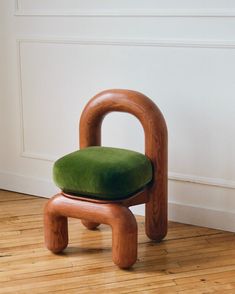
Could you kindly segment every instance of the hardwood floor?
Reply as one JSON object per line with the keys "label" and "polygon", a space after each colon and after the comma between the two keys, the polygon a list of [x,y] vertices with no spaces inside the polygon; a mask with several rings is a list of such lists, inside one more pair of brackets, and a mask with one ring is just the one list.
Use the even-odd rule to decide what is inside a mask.
{"label": "hardwood floor", "polygon": [[42,198],[4,191],[0,191],[0,293],[114,293],[197,293],[235,293],[235,234],[217,230],[170,222],[168,235],[164,242],[158,244],[148,240],[144,233],[144,217],[138,217],[139,234],[138,255],[138,261],[131,270],[120,270],[112,263],[111,252],[111,232],[109,226],[101,225],[99,229],[94,231],[89,231],[81,225],[79,220],[69,219],[70,244],[62,255],[54,255],[43,247],[43,206],[47,200]]}

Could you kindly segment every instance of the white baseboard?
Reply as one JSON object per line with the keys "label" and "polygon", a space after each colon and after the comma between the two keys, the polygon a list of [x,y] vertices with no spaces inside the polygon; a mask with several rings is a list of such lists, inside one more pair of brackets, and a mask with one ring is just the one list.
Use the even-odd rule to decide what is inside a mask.
{"label": "white baseboard", "polygon": [[48,198],[55,194],[58,190],[53,183],[53,182],[46,179],[35,177],[27,176],[9,172],[6,172],[0,171],[0,189],[2,189],[27,194],[43,197]]}
{"label": "white baseboard", "polygon": [[177,222],[195,225],[211,228],[224,230],[228,231],[235,232],[235,213],[231,211],[225,211],[214,209],[202,207],[187,205],[181,203],[177,203],[171,202],[169,205],[169,219]]}
{"label": "white baseboard", "polygon": [[[219,229],[227,231],[235,232],[235,212],[225,211],[196,206],[186,205],[182,203],[168,202],[168,210],[169,220],[177,222],[182,223],[201,226],[215,229]],[[145,210],[144,205],[140,205],[131,208],[132,212],[137,215],[145,215]]]}
{"label": "white baseboard", "polygon": [[[212,228],[225,230],[235,232],[235,213],[231,211],[225,211],[202,207],[187,205],[181,203],[169,202],[169,219],[177,222],[195,225]],[[0,189],[8,190],[48,198],[55,194],[58,190],[51,181],[45,179],[21,175],[13,173],[5,172],[0,171]],[[140,205],[132,208],[133,213],[141,215],[144,215],[144,205]]]}

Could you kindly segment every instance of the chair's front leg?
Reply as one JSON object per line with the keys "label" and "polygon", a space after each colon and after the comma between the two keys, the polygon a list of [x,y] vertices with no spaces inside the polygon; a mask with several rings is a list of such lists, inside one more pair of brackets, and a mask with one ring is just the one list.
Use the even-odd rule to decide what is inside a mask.
{"label": "chair's front leg", "polygon": [[103,223],[112,226],[112,248],[113,262],[121,268],[129,268],[136,262],[137,256],[137,225],[135,217],[128,208],[119,204],[109,203],[110,204],[94,203],[86,201],[77,200],[63,196],[62,194],[58,194],[48,201],[47,205],[45,207],[45,242],[48,249],[55,253],[60,252],[67,247],[68,241],[67,217],[79,218],[79,219],[84,220],[85,225],[96,225]]}
{"label": "chair's front leg", "polygon": [[48,249],[54,253],[58,253],[61,252],[67,247],[68,243],[68,226],[67,217],[59,215],[54,211],[54,207],[53,200],[52,198],[51,200],[49,200],[45,207],[44,214],[44,228],[45,240],[45,244]]}
{"label": "chair's front leg", "polygon": [[120,217],[113,219],[111,223],[112,229],[112,250],[113,262],[122,269],[129,268],[136,262],[137,258],[137,233],[138,229],[135,217],[129,209],[125,207],[121,207]]}

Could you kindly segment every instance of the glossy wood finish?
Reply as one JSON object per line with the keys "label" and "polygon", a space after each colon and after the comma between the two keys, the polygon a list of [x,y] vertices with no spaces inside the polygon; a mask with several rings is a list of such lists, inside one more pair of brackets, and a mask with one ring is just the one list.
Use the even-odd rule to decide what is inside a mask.
{"label": "glossy wood finish", "polygon": [[141,204],[146,203],[149,201],[148,192],[147,194],[147,189],[143,189],[145,190],[140,191],[134,195],[126,199],[118,200],[112,200],[114,201],[108,200],[102,200],[91,198],[87,198],[83,196],[76,195],[76,196],[61,192],[61,194],[69,198],[75,199],[78,200],[86,201],[90,202],[103,204],[112,203],[120,204],[127,207],[133,206]]}
{"label": "glossy wood finish", "polygon": [[184,294],[215,293],[222,294],[235,293],[235,234],[228,232],[177,223],[169,221],[169,230],[164,242],[158,243],[152,242],[146,237],[144,227],[144,217],[136,216],[139,228],[138,241],[138,261],[131,270],[120,270],[114,266],[111,260],[112,234],[109,226],[101,225],[96,231],[89,231],[82,226],[78,219],[69,218],[69,239],[70,246],[60,255],[52,254],[42,246],[43,242],[43,207],[48,199],[0,190],[0,282],[1,286],[0,293],[29,294],[50,293],[57,294],[82,294],[101,293],[105,294],[136,293],[172,294],[177,293]]}
{"label": "glossy wood finish", "polygon": [[100,224],[95,222],[88,221],[84,219],[80,221],[82,222],[82,223],[87,229],[92,230],[96,229]]}
{"label": "glossy wood finish", "polygon": [[136,116],[142,124],[145,134],[145,154],[151,160],[153,168],[153,180],[146,188],[128,199],[116,201],[105,201],[69,195],[62,192],[52,198],[45,207],[45,242],[48,249],[55,253],[63,251],[66,247],[68,243],[68,234],[67,217],[73,217],[81,219],[84,226],[90,229],[95,229],[101,223],[111,225],[113,233],[113,261],[121,268],[127,268],[133,265],[137,258],[137,227],[135,218],[128,208],[129,206],[146,203],[146,222],[145,220],[146,233],[151,240],[160,241],[167,234],[167,130],[165,121],[159,109],[149,98],[138,92],[127,90],[107,90],[97,95],[89,101],[84,110],[81,117],[79,130],[80,140],[80,149],[90,146],[97,146],[101,145],[101,127],[104,117],[109,113],[115,111],[126,112]]}
{"label": "glossy wood finish", "polygon": [[145,135],[145,154],[151,161],[153,165],[154,175],[152,183],[148,188],[148,194],[149,200],[146,204],[146,233],[150,239],[158,241],[165,237],[167,230],[167,149],[167,127],[163,115],[157,106],[147,97],[139,92],[127,90],[107,90],[97,95],[89,101],[84,110],[80,120],[80,149],[92,146],[101,145],[101,128],[104,117],[109,113],[114,111],[125,112],[132,114],[140,121],[143,127]]}
{"label": "glossy wood finish", "polygon": [[48,201],[45,207],[45,240],[47,248],[53,252],[56,253],[63,251],[67,246],[68,242],[68,232],[67,217],[77,218],[79,219],[86,220],[85,225],[89,228],[93,228],[100,223],[109,225],[112,227],[113,237],[112,241],[113,255],[113,262],[121,268],[127,268],[131,266],[136,262],[137,256],[137,224],[134,216],[128,208],[122,205],[110,203],[105,204],[95,203],[70,198],[66,197],[61,194],[58,194]]}

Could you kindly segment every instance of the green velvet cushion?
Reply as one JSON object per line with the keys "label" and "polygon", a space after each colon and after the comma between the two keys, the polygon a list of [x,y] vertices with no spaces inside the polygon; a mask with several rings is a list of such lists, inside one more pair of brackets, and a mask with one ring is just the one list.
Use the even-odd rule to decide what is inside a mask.
{"label": "green velvet cushion", "polygon": [[142,188],[150,182],[152,178],[152,168],[151,161],[144,155],[137,152],[124,149],[105,147],[93,146],[69,154],[57,160],[54,165],[53,172],[53,177],[57,186],[61,188],[64,192],[80,196],[84,195],[99,199],[116,199],[127,198]]}

